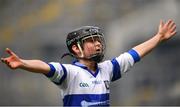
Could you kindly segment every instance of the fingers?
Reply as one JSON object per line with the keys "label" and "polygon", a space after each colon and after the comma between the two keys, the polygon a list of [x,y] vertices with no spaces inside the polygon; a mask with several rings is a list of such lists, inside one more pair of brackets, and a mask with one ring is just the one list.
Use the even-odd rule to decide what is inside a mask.
{"label": "fingers", "polygon": [[[16,55],[8,48],[7,47],[5,51],[9,54],[12,55]],[[6,58],[1,58],[1,60],[4,64],[5,63],[9,60]]]}
{"label": "fingers", "polygon": [[169,19],[166,23],[167,27],[168,26],[174,21],[171,19]]}
{"label": "fingers", "polygon": [[12,63],[8,63],[7,66],[12,69],[14,69],[14,64]]}
{"label": "fingers", "polygon": [[165,26],[169,29],[175,29],[176,27],[175,22],[171,19],[170,19],[166,22]]}
{"label": "fingers", "polygon": [[1,58],[1,61],[6,64],[6,65],[10,67],[9,62],[7,59],[8,58]]}
{"label": "fingers", "polygon": [[176,33],[176,25],[173,20],[169,20],[167,23],[167,26],[169,30],[171,33],[171,35],[175,35]]}
{"label": "fingers", "polygon": [[175,35],[177,33],[176,28],[176,26],[174,26],[170,29],[171,35]]}
{"label": "fingers", "polygon": [[1,60],[4,64],[5,60],[4,57],[3,59],[2,57]]}
{"label": "fingers", "polygon": [[8,58],[1,58],[1,61],[6,64],[9,64]]}
{"label": "fingers", "polygon": [[162,19],[160,21],[159,28],[162,28],[163,25],[164,27],[164,23]]}
{"label": "fingers", "polygon": [[15,55],[15,53],[11,50],[8,48],[6,48],[6,52],[11,55]]}
{"label": "fingers", "polygon": [[175,31],[170,34],[173,35],[174,35],[178,32]]}
{"label": "fingers", "polygon": [[[4,63],[8,64],[10,59],[11,59],[11,57],[7,57],[5,58],[1,58],[1,61]],[[5,48],[7,49],[5,51],[11,56],[16,56],[16,54],[12,52],[9,48]]]}
{"label": "fingers", "polygon": [[176,32],[176,26],[175,25],[170,28],[170,32]]}
{"label": "fingers", "polygon": [[6,64],[9,68],[14,69],[15,69],[13,62],[10,62],[8,58],[1,58],[1,61]]}
{"label": "fingers", "polygon": [[1,61],[6,64],[10,63],[9,62],[8,58],[1,58]]}
{"label": "fingers", "polygon": [[162,19],[160,22],[160,25],[164,27],[162,28],[164,28],[170,31],[172,33],[170,34],[175,34],[176,32],[176,26],[175,22],[171,19],[170,19],[163,25]]}
{"label": "fingers", "polygon": [[7,60],[2,60],[2,59],[1,57],[1,61],[6,64],[9,68],[14,69],[15,69],[14,64],[10,62]]}
{"label": "fingers", "polygon": [[172,20],[171,23],[169,23],[168,27],[171,28],[175,26],[176,26],[174,22]]}

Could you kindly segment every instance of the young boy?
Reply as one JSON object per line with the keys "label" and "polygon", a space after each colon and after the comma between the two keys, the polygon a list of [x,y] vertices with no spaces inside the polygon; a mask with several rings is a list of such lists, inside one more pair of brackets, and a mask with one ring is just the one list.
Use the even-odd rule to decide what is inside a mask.
{"label": "young boy", "polygon": [[141,44],[134,47],[130,50],[111,60],[107,60],[102,62],[104,56],[105,46],[104,36],[100,28],[91,26],[84,26],[69,33],[66,40],[66,43],[70,53],[68,54],[78,59],[72,63],[74,64],[61,64],[57,62],[46,63],[42,61],[38,60],[26,60],[21,58],[17,56],[14,52],[7,48],[6,51],[10,56],[5,58],[1,58],[2,62],[6,64],[9,68],[14,69],[20,68],[31,72],[40,73],[44,74],[53,82],[58,85],[58,86],[62,92],[64,106],[109,106],[109,91],[110,93],[109,86],[110,82],[117,80],[121,78],[121,74],[127,72],[131,67],[160,43],[173,37],[176,33],[176,25],[172,20],[168,20],[166,23],[160,22],[159,28],[157,34],[150,39]]}

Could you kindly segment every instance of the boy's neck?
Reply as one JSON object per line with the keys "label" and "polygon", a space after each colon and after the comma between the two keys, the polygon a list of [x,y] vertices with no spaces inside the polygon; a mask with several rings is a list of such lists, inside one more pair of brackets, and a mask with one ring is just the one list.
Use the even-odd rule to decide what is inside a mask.
{"label": "boy's neck", "polygon": [[93,71],[93,73],[95,73],[97,68],[96,63],[97,62],[86,60],[79,60],[79,62],[85,65],[89,70]]}

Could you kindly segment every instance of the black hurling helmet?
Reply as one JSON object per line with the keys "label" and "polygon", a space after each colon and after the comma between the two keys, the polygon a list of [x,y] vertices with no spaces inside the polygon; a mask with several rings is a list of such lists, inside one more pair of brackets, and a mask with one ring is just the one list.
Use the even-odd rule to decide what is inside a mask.
{"label": "black hurling helmet", "polygon": [[[76,58],[86,59],[95,61],[96,62],[101,62],[103,60],[105,51],[105,45],[104,36],[101,29],[99,27],[89,26],[83,26],[83,27],[76,29],[68,34],[66,40],[66,44],[71,55],[75,57]],[[93,41],[94,39],[94,37],[98,38],[98,39],[102,46],[101,52],[96,53],[91,55],[88,57],[79,57],[73,52],[72,47],[74,45],[78,46],[78,47],[82,52],[83,48],[83,43],[87,40],[85,39],[92,38]]]}

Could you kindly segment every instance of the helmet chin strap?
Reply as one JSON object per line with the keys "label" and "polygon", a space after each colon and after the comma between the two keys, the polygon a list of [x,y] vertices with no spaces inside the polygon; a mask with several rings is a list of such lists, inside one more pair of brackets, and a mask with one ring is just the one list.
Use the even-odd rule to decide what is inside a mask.
{"label": "helmet chin strap", "polygon": [[91,55],[89,58],[89,59],[98,63],[101,62],[104,56],[102,53],[98,53]]}

